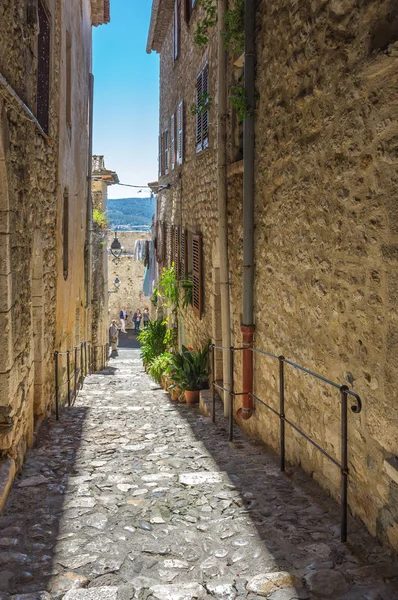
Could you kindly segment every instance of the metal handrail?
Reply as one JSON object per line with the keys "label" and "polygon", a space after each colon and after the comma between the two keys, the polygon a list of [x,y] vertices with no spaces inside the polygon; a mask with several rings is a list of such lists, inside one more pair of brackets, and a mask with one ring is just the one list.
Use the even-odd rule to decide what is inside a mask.
{"label": "metal handrail", "polygon": [[[59,413],[60,403],[59,392],[64,386],[68,385],[67,396],[67,403],[69,408],[74,405],[78,392],[82,389],[85,377],[94,372],[94,365],[98,349],[100,349],[102,354],[101,361],[101,368],[104,368],[108,359],[108,350],[109,346],[107,343],[100,346],[94,346],[88,342],[81,342],[70,350],[54,352],[55,384],[55,408],[56,420],[59,421]],[[59,382],[59,356],[66,356],[67,360],[66,365],[67,380]],[[74,366],[73,373],[71,373],[70,357],[72,353],[74,356]],[[80,365],[78,365],[78,352],[80,352]],[[73,383],[73,393],[72,390],[72,381]]]}
{"label": "metal handrail", "polygon": [[[356,403],[349,407],[353,413],[358,414],[362,411],[362,402],[360,396],[351,390],[345,385],[341,385],[322,376],[285,358],[250,346],[244,347],[226,347],[213,344],[211,348],[212,364],[212,421],[215,422],[215,390],[217,389],[228,392],[231,398],[231,408],[229,416],[229,440],[233,441],[233,413],[234,397],[244,395],[249,396],[273,412],[280,420],[280,470],[285,472],[285,424],[289,425],[316,448],[335,465],[340,469],[341,477],[341,542],[347,542],[348,494],[348,396],[354,397]],[[331,455],[314,440],[303,431],[285,416],[285,365],[288,365],[305,373],[339,390],[341,403],[341,457],[340,461]],[[234,392],[234,359],[235,351],[251,351],[278,360],[279,366],[279,411],[271,406],[255,394],[251,392]],[[216,383],[215,378],[215,350],[229,351],[231,355],[230,389]]]}

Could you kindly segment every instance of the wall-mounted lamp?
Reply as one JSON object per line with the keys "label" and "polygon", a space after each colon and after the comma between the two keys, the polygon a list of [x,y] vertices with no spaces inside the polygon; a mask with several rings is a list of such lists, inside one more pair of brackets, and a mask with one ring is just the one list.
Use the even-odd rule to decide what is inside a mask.
{"label": "wall-mounted lamp", "polygon": [[118,263],[120,259],[123,249],[119,240],[117,236],[117,232],[116,231],[114,232],[115,236],[111,244],[110,249],[111,253],[114,258],[113,257],[113,262]]}
{"label": "wall-mounted lamp", "polygon": [[119,278],[116,276],[114,281],[113,283],[114,287],[112,290],[108,290],[108,294],[116,293],[119,291],[121,282]]}

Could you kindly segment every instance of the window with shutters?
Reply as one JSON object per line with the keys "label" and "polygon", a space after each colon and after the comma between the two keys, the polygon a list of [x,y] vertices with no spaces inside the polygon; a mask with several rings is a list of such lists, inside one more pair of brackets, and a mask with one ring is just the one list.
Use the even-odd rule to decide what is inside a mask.
{"label": "window with shutters", "polygon": [[38,2],[38,22],[39,26],[38,41],[37,70],[36,117],[45,133],[49,133],[49,116],[50,94],[50,43],[51,41],[50,20],[43,2],[40,0]]}
{"label": "window with shutters", "polygon": [[209,71],[207,63],[197,77],[196,84],[196,152],[200,152],[209,146]]}
{"label": "window with shutters", "polygon": [[194,234],[192,237],[192,305],[195,313],[200,318],[202,317],[203,309],[203,277],[202,254],[202,236],[198,234]]}
{"label": "window with shutters", "polygon": [[176,157],[178,165],[181,165],[183,161],[183,101],[181,100],[178,105],[177,114],[177,157]]}
{"label": "window with shutters", "polygon": [[173,28],[173,62],[177,59],[180,53],[181,24],[181,0],[175,0],[174,3]]}
{"label": "window with shutters", "polygon": [[169,170],[169,133],[167,129],[161,133],[159,143],[160,160],[159,161],[159,172],[160,176],[168,174]]}
{"label": "window with shutters", "polygon": [[176,121],[175,114],[172,114],[171,118],[170,137],[170,145],[171,163],[171,167],[172,171],[175,168],[176,164]]}

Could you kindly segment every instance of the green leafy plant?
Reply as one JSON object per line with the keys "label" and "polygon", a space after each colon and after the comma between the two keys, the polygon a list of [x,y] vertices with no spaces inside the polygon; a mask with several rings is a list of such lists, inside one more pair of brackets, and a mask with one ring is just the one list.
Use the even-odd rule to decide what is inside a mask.
{"label": "green leafy plant", "polygon": [[246,98],[245,88],[243,84],[236,86],[231,86],[230,90],[231,90],[230,98],[231,104],[236,111],[237,115],[239,121],[243,122],[246,117],[252,112]]}
{"label": "green leafy plant", "polygon": [[168,352],[164,352],[164,353],[156,357],[151,363],[148,370],[149,374],[156,383],[160,384],[162,376],[166,373],[171,363],[171,359],[172,355]]}
{"label": "green leafy plant", "polygon": [[197,23],[196,29],[194,35],[194,41],[196,45],[203,46],[207,46],[209,39],[209,30],[216,25],[217,21],[217,5],[213,3],[213,0],[196,0],[197,5],[202,7],[204,11],[203,17],[201,21]]}
{"label": "green leafy plant", "polygon": [[137,339],[139,340],[141,347],[141,353],[140,355],[145,366],[150,365],[154,359],[167,351],[169,346],[169,341],[167,323],[161,319],[150,321],[149,320],[147,328],[142,330]]}
{"label": "green leafy plant", "polygon": [[175,274],[175,267],[173,262],[170,268],[163,268],[161,274],[158,284],[158,293],[162,298],[167,300],[163,303],[171,308],[175,307],[178,308],[179,300],[179,296],[178,283]]}
{"label": "green leafy plant", "polygon": [[154,306],[157,306],[158,302],[158,300],[159,294],[157,289],[156,286],[153,290],[153,293],[151,297],[151,301]]}
{"label": "green leafy plant", "polygon": [[99,209],[94,208],[96,209],[93,209],[93,220],[96,225],[102,229],[107,229],[108,227],[108,221],[105,213]]}
{"label": "green leafy plant", "polygon": [[183,290],[182,304],[182,308],[184,309],[188,307],[188,306],[192,304],[193,294],[193,285],[192,280],[186,280],[181,282],[182,292]]}
{"label": "green leafy plant", "polygon": [[224,29],[222,33],[226,49],[230,49],[232,52],[241,55],[244,51],[244,44],[245,40],[244,31],[244,0],[235,0],[234,8],[227,11],[226,12],[224,20]]}
{"label": "green leafy plant", "polygon": [[208,94],[208,92],[204,91],[199,95],[197,103],[190,104],[190,112],[192,116],[202,115],[211,108],[213,101],[213,97]]}
{"label": "green leafy plant", "polygon": [[168,374],[174,383],[169,388],[178,387],[183,391],[187,390],[192,391],[207,389],[209,385],[208,379],[210,374],[209,363],[208,359],[209,355],[210,341],[202,349],[189,351],[185,346],[182,346],[182,352],[172,354]]}

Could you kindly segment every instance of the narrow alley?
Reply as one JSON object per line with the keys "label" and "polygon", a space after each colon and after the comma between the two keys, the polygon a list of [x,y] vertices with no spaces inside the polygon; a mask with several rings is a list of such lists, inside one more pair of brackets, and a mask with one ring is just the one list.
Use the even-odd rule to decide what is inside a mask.
{"label": "narrow alley", "polygon": [[172,402],[167,393],[157,387],[143,371],[138,349],[122,349],[106,370],[88,377],[74,407],[64,410],[58,423],[53,416],[41,431],[36,447],[28,454],[22,474],[16,480],[0,523],[0,600],[43,600],[47,599],[84,600],[126,600],[137,599],[184,600],[208,598],[286,600],[316,598],[353,600],[393,600],[398,598],[398,572],[389,552],[377,545],[354,519],[349,521],[349,544],[339,542],[339,508],[299,469],[285,476],[279,472],[277,462],[261,445],[237,432],[234,444],[228,444],[225,424],[214,425],[194,408]]}

